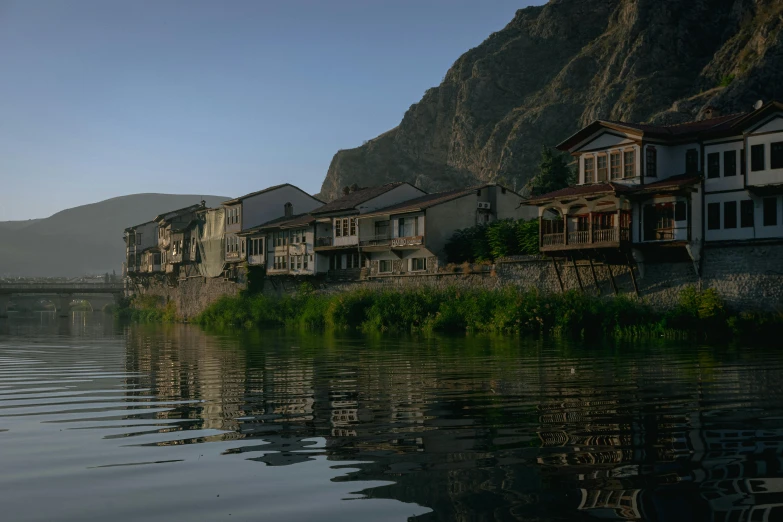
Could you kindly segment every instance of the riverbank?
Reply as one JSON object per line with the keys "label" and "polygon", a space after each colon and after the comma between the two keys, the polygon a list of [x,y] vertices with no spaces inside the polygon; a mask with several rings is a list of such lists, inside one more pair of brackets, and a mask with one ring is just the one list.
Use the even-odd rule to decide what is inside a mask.
{"label": "riverbank", "polygon": [[[593,339],[600,338],[685,337],[715,341],[734,338],[757,340],[771,340],[783,335],[783,312],[763,313],[755,312],[731,313],[714,290],[698,291],[692,286],[680,292],[678,304],[667,312],[654,309],[643,301],[632,297],[598,298],[574,291],[557,294],[509,287],[490,290],[449,288],[441,290],[425,289],[383,290],[362,288],[339,293],[317,293],[307,284],[291,296],[245,295],[221,297],[195,318],[192,322],[211,327],[258,327],[281,326],[311,329],[354,330],[368,332],[486,332]],[[176,321],[173,306],[146,299],[132,304],[133,308],[119,315],[132,319],[152,321]]]}

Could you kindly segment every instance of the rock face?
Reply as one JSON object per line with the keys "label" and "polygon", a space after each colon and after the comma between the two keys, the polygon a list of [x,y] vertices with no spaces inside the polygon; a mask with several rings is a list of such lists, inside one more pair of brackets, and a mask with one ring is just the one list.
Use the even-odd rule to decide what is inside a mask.
{"label": "rock face", "polygon": [[783,97],[783,0],[551,0],[547,5],[519,10],[512,21],[477,47],[462,55],[449,70],[440,86],[430,89],[408,110],[399,126],[354,149],[339,151],[333,158],[319,195],[330,200],[339,196],[341,187],[357,183],[363,186],[405,180],[429,191],[444,190],[478,182],[501,181],[520,187],[535,173],[542,146],[552,147],[595,119],[625,120],[636,122],[676,123],[704,117],[705,108],[711,105],[721,113],[749,111],[755,101]]}

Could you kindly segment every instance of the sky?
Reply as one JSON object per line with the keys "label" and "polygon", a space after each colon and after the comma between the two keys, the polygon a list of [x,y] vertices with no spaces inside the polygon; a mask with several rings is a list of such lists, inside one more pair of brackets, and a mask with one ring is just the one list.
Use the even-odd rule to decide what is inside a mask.
{"label": "sky", "polygon": [[0,0],[0,221],[46,217],[63,209],[131,193],[152,192],[236,196],[288,181],[309,192],[318,192],[335,151],[354,147],[396,126],[410,105],[419,101],[426,89],[438,85],[455,59],[510,22],[516,10],[544,0],[213,0]]}

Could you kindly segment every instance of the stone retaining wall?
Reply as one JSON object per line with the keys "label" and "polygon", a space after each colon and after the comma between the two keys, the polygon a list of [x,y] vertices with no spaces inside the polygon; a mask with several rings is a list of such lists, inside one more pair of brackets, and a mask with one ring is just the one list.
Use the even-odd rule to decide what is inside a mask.
{"label": "stone retaining wall", "polygon": [[[679,293],[686,287],[715,288],[733,310],[783,310],[783,245],[723,246],[704,249],[700,278],[692,262],[642,263],[632,267],[640,297],[656,308],[667,308],[677,304]],[[557,272],[553,260],[534,257],[518,257],[484,267],[476,266],[466,274],[461,267],[458,272],[410,276],[372,277],[366,281],[327,281],[322,278],[307,278],[320,291],[335,293],[357,288],[400,289],[423,288],[444,289],[449,287],[495,289],[510,285],[521,288],[534,288],[544,292],[576,290],[607,297],[619,294],[636,296],[630,266],[593,263],[592,268],[588,262],[557,261]],[[159,283],[151,284],[140,293],[153,293],[175,301],[179,315],[185,318],[193,317],[222,295],[236,295],[244,285],[218,279],[192,278],[172,287]],[[290,277],[272,277],[265,280],[263,293],[268,296],[294,293],[303,280]]]}

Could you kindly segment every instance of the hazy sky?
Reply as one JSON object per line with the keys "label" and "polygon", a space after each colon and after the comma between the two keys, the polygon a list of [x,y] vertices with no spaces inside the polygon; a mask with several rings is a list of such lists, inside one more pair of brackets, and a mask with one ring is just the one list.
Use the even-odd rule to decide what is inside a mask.
{"label": "hazy sky", "polygon": [[419,100],[426,89],[437,85],[456,58],[511,21],[516,9],[544,0],[238,0],[224,1],[160,0],[0,0],[0,220],[42,218],[62,209],[129,193],[160,192],[236,196],[281,182],[291,182],[312,193],[318,192],[332,156],[338,149],[351,148],[397,125],[408,107]]}

